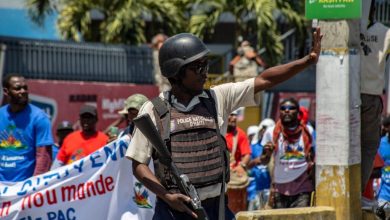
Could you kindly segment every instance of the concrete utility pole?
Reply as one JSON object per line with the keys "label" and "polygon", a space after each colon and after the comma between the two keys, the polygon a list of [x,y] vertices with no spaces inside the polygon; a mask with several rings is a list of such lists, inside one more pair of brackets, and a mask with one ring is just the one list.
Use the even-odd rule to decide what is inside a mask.
{"label": "concrete utility pole", "polygon": [[[324,37],[322,43],[322,52],[317,67],[316,97],[317,103],[316,117],[317,123],[317,138],[316,155],[317,159],[316,174],[316,205],[331,206],[335,208],[337,220],[362,220],[361,201],[361,173],[360,112],[360,78],[361,64],[360,33],[366,32],[371,4],[371,0],[361,0],[360,19],[324,21],[320,23]],[[357,1],[351,1],[345,5],[357,9]],[[369,217],[364,213],[363,218]]]}
{"label": "concrete utility pole", "polygon": [[[364,217],[371,219],[375,218],[372,213],[362,215],[361,204],[361,173],[360,114],[360,78],[361,64],[360,33],[366,29],[371,0],[362,0],[335,1],[321,0],[317,1],[311,0],[305,0],[306,17],[310,19],[334,19],[320,21],[321,33],[325,35],[322,40],[322,50],[316,70],[316,100],[317,104],[316,113],[316,128],[317,132],[316,149],[316,207],[295,209],[297,213],[288,213],[284,219],[315,219],[360,220]],[[278,209],[265,212],[261,211],[251,213],[236,219],[251,220],[259,217],[263,219],[279,219],[287,210]],[[319,215],[314,217],[307,215],[311,211]]]}
{"label": "concrete utility pole", "polygon": [[361,205],[361,189],[360,164],[361,160],[360,145],[360,44],[359,36],[360,32],[360,20],[338,20],[334,21],[323,21],[318,23],[324,36],[322,42],[322,52],[317,66],[316,99],[317,103],[316,116],[317,132],[316,155],[317,160],[316,173],[316,205],[321,206],[331,206],[335,208],[337,220],[358,220],[362,219]]}

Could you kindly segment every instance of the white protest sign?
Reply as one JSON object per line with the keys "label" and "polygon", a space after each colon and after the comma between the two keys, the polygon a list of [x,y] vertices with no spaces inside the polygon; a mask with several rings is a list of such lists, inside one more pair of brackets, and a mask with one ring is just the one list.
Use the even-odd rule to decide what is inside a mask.
{"label": "white protest sign", "polygon": [[154,210],[155,196],[136,180],[131,171],[131,161],[125,158],[125,153],[130,141],[129,137],[126,136],[103,147],[99,150],[88,156],[71,164],[46,173],[38,176],[32,177],[24,181],[15,183],[0,183],[0,219],[15,220],[67,220],[90,219],[98,220],[117,219],[125,220],[132,219],[148,220],[152,218]]}

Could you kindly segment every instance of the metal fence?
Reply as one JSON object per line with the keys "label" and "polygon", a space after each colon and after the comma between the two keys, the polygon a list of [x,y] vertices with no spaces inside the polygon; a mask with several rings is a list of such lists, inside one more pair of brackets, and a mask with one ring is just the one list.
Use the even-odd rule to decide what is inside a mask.
{"label": "metal fence", "polygon": [[38,79],[59,80],[82,81],[115,82],[127,83],[150,84],[154,83],[153,70],[152,50],[146,46],[138,46],[110,45],[95,43],[78,43],[58,41],[37,40],[0,37],[0,44],[6,44],[4,68],[4,73],[19,73],[30,79]]}
{"label": "metal fence", "polygon": [[389,26],[390,26],[390,0],[382,0],[376,2],[376,19],[381,22]]}

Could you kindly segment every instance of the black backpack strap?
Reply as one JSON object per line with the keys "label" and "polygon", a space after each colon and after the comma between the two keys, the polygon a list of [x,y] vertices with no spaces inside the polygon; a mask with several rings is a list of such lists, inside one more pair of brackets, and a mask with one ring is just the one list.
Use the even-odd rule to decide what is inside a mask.
{"label": "black backpack strap", "polygon": [[213,116],[216,123],[216,130],[218,135],[218,139],[220,143],[222,151],[221,150],[221,154],[223,157],[222,165],[223,169],[221,192],[219,202],[219,211],[218,218],[220,220],[225,220],[225,183],[229,181],[228,178],[229,173],[228,168],[229,170],[228,159],[228,153],[227,149],[222,149],[223,145],[224,146],[226,147],[226,142],[223,138],[220,131],[219,127],[217,110],[216,108],[215,101],[210,91],[211,90],[204,90],[207,94],[209,98],[201,98],[201,102],[204,104],[207,109]]}
{"label": "black backpack strap", "polygon": [[170,111],[168,107],[168,104],[159,97],[155,97],[155,98],[151,100],[151,101],[154,106],[155,113],[157,113],[154,115],[159,117],[157,118],[156,116],[156,122],[157,126],[159,129],[163,139],[166,143],[168,143],[170,139]]}

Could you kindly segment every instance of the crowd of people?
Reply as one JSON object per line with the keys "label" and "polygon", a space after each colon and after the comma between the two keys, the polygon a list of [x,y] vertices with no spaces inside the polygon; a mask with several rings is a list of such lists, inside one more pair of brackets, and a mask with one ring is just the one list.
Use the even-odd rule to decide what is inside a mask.
{"label": "crowd of people", "polygon": [[[239,74],[238,70],[246,63],[255,62],[256,67],[268,67],[247,42],[243,42],[237,58],[231,65],[238,77],[249,78],[204,89],[209,67],[208,55],[210,51],[198,37],[188,33],[178,34],[168,38],[164,34],[153,39],[154,56],[158,57],[156,80],[161,92],[159,96],[150,100],[142,94],[133,94],[125,100],[123,109],[117,113],[122,116],[104,131],[97,130],[98,116],[95,106],[85,105],[80,108],[78,122],[81,129],[77,131],[69,121],[60,122],[56,131],[59,143],[54,143],[50,121],[47,115],[28,101],[28,86],[24,76],[9,73],[3,80],[4,93],[8,104],[0,108],[0,181],[11,182],[19,181],[71,163],[88,155],[110,142],[124,135],[131,135],[131,140],[125,156],[132,161],[131,171],[136,178],[157,197],[153,219],[194,219],[200,214],[205,214],[211,219],[235,219],[234,215],[237,211],[276,208],[308,207],[312,205],[315,188],[315,159],[316,135],[313,123],[309,123],[307,111],[294,97],[283,100],[279,103],[279,115],[272,119],[264,119],[257,125],[250,126],[246,132],[238,126],[237,119],[239,107],[260,105],[261,92],[289,79],[311,65],[318,63],[321,49],[321,30],[318,26],[313,34],[312,50],[305,57],[279,66],[267,68],[260,74],[252,71]],[[382,103],[376,91],[371,92],[372,84],[363,84],[362,98],[362,188],[366,187],[363,197],[370,201],[378,199],[379,215],[385,215],[390,208],[390,134],[390,117],[383,120],[382,138],[378,144],[379,127],[376,119],[381,115]],[[170,153],[170,159],[181,173],[179,178],[159,152],[145,133],[136,127],[133,120],[140,115],[148,115]],[[186,194],[177,182],[183,175],[187,177],[186,183],[192,184],[196,190],[195,194]],[[381,185],[377,190],[372,187],[378,177]],[[366,42],[365,46],[375,49],[375,42]],[[126,128],[120,131],[117,126],[126,121]],[[203,212],[199,212],[199,206],[193,205],[200,201]],[[154,172],[148,165],[153,160]],[[374,22],[370,27],[376,27]]]}
{"label": "crowd of people", "polygon": [[[159,50],[159,62],[161,74],[168,79],[172,89],[163,92],[157,97],[145,103],[139,111],[139,115],[148,115],[151,119],[169,150],[174,163],[182,174],[187,176],[196,189],[198,196],[185,194],[179,186],[175,172],[165,163],[166,159],[160,156],[145,130],[135,129],[125,156],[132,160],[133,173],[138,180],[157,196],[154,215],[155,219],[192,219],[197,217],[199,207],[190,206],[189,202],[199,197],[203,209],[210,219],[234,219],[234,212],[239,211],[228,205],[241,201],[229,195],[243,195],[233,190],[242,190],[241,184],[246,188],[247,183],[241,180],[251,167],[254,174],[273,180],[272,171],[267,176],[266,165],[272,161],[271,156],[278,152],[276,159],[281,161],[286,159],[283,155],[289,152],[281,145],[270,143],[263,144],[257,134],[257,147],[253,152],[261,157],[251,156],[251,149],[245,148],[243,144],[250,145],[245,132],[237,127],[237,113],[233,111],[244,106],[259,105],[261,91],[269,88],[290,78],[318,61],[322,36],[318,27],[313,36],[313,50],[305,57],[280,66],[268,68],[261,74],[242,81],[218,85],[208,90],[204,88],[208,71],[208,47],[195,35],[184,33],[167,38]],[[299,133],[308,130],[299,125],[294,133],[289,131],[290,127],[285,129],[279,122],[276,137],[284,138],[283,134],[291,135],[291,140],[297,141],[291,147],[291,151],[301,153],[294,163],[292,171],[286,179],[284,174],[270,183],[276,204],[280,207],[292,207],[310,202],[310,194],[314,187],[308,171],[313,165],[310,148],[312,141],[310,136]],[[296,126],[297,121],[292,122],[293,116],[289,115],[284,117],[288,122],[286,126]],[[285,107],[287,113],[291,113],[293,103],[287,102]],[[289,192],[288,187],[294,187],[293,193],[301,193],[306,195],[297,197]],[[292,201],[288,204],[282,204],[285,197]],[[153,159],[154,173],[148,166]],[[256,202],[252,202],[253,209],[259,208]],[[256,185],[253,198],[258,196]],[[300,149],[302,140],[305,145],[304,149]],[[264,195],[269,187],[263,186]],[[246,204],[247,198],[237,205]],[[284,171],[282,167],[275,166],[275,168]],[[261,149],[264,145],[264,156]],[[226,148],[230,152],[230,156],[226,152]],[[228,197],[223,193],[227,190]],[[274,140],[271,134],[270,142]],[[288,170],[289,164],[284,164]],[[229,187],[235,182],[235,187]],[[295,105],[296,110],[300,107]]]}
{"label": "crowd of people", "polygon": [[[58,143],[54,143],[49,118],[43,111],[28,103],[28,86],[23,76],[16,74],[10,74],[5,77],[3,85],[5,89],[9,104],[1,108],[1,119],[9,119],[10,121],[2,120],[3,135],[8,142],[2,141],[2,145],[6,144],[22,151],[15,151],[4,146],[2,150],[3,155],[8,158],[3,160],[27,165],[20,166],[20,172],[14,172],[16,168],[2,164],[0,172],[1,181],[20,181],[32,176],[69,164],[88,155],[113,140],[126,134],[132,134],[134,130],[134,125],[132,121],[138,114],[143,104],[149,99],[141,94],[133,94],[125,100],[123,109],[117,113],[122,115],[121,119],[108,126],[114,128],[125,119],[126,123],[125,129],[111,133],[113,129],[107,129],[106,133],[96,130],[98,119],[96,107],[89,105],[83,105],[80,109],[78,122],[81,129],[76,131],[73,124],[68,121],[63,121],[58,124],[56,131]],[[271,130],[275,128],[275,122],[271,119],[265,119],[257,126],[251,126],[247,133],[237,126],[237,117],[238,111],[233,111],[228,116],[225,138],[230,155],[230,173],[231,183],[238,181],[243,178],[248,190],[248,206],[244,203],[245,209],[252,210],[263,208],[268,205],[270,192],[274,195],[276,204],[281,195],[286,196],[294,196],[302,191],[301,186],[297,184],[296,191],[291,192],[291,184],[284,187],[290,192],[286,193],[282,190],[278,181],[272,181],[269,165],[272,149],[285,149],[285,147],[275,147],[273,137],[276,133]],[[298,114],[299,104],[294,99],[286,100],[286,106],[282,102],[280,121],[293,127],[305,122]],[[276,160],[286,159],[286,164],[292,165],[287,160],[298,158],[294,154],[300,150],[288,148],[287,152],[281,151],[284,156]],[[314,190],[310,181],[302,188],[306,194]],[[312,143],[312,139],[305,136],[304,141],[310,141],[309,143],[303,142],[305,146]],[[279,132],[285,131],[278,120],[277,126]],[[313,129],[301,129],[306,132],[313,133]],[[280,207],[293,207],[298,205],[280,205]],[[23,145],[28,137],[29,147]],[[306,195],[305,205],[309,204],[307,199],[311,197]],[[310,153],[306,149],[300,153]],[[276,166],[275,169],[285,170]],[[303,155],[307,158],[312,158],[311,156]],[[304,179],[310,179],[305,174]],[[287,176],[283,172],[281,176]],[[285,197],[281,200],[286,201]],[[312,164],[306,166],[312,167]]]}
{"label": "crowd of people", "polygon": [[[234,111],[229,114],[227,121],[227,130],[225,136],[227,147],[230,153],[230,172],[231,184],[238,181],[244,186],[247,201],[238,211],[271,208],[286,208],[310,206],[314,189],[315,136],[314,123],[309,123],[307,110],[299,104],[297,100],[291,98],[281,101],[279,109],[280,114],[275,120],[268,118],[261,121],[259,125],[250,125],[246,132],[237,125],[237,117],[240,111]],[[71,122],[63,121],[58,124],[56,131],[58,143],[54,143],[51,134],[50,123],[46,114],[34,106],[28,103],[28,87],[24,78],[17,74],[9,74],[4,80],[3,84],[9,104],[0,110],[2,118],[9,118],[14,124],[3,125],[8,121],[2,120],[3,135],[7,137],[7,143],[2,140],[2,145],[7,144],[17,149],[25,149],[15,154],[11,154],[16,151],[2,151],[9,162],[14,158],[22,158],[30,161],[17,172],[12,168],[9,173],[3,164],[0,174],[1,181],[18,181],[48,171],[50,162],[49,153],[53,161],[51,169],[68,164],[89,154],[113,140],[126,134],[132,134],[134,129],[132,121],[138,114],[143,104],[147,102],[148,98],[141,94],[135,94],[130,96],[125,100],[123,109],[118,112],[126,122],[126,128],[113,134],[101,132],[95,129],[98,118],[96,108],[90,105],[85,105],[80,108],[79,119],[81,130],[75,130]],[[387,208],[390,197],[390,180],[389,174],[390,154],[389,150],[390,116],[382,120],[381,140],[370,181],[366,186],[362,201],[371,202],[378,200],[378,206]],[[32,147],[23,146],[24,140],[28,139]],[[35,156],[31,153],[31,147],[36,149]],[[119,121],[109,127],[117,126]]]}
{"label": "crowd of people", "polygon": [[[98,115],[96,106],[84,104],[79,111],[79,120],[76,122],[81,129],[75,129],[75,125],[68,121],[61,121],[56,128],[57,143],[54,143],[54,138],[49,117],[44,111],[29,102],[29,92],[26,80],[21,74],[7,74],[3,80],[3,86],[7,104],[0,108],[0,127],[1,135],[0,150],[1,154],[0,165],[0,181],[7,182],[11,182],[22,181],[32,176],[38,175],[65,165],[69,164],[90,154],[117,138],[125,134],[131,134],[134,128],[132,121],[137,115],[140,107],[149,99],[141,94],[134,94],[125,99],[124,108],[117,113],[121,115],[119,120],[115,122],[104,132],[97,130]],[[121,131],[112,131],[121,121],[126,121],[126,128]]]}
{"label": "crowd of people", "polygon": [[[249,178],[249,183],[245,188],[247,195],[247,206],[237,211],[252,210],[256,210],[270,208],[282,208],[307,207],[312,204],[312,196],[315,186],[314,182],[315,178],[314,174],[315,150],[315,131],[312,125],[308,122],[307,111],[304,107],[299,105],[298,101],[293,98],[289,98],[282,101],[279,108],[280,115],[274,120],[269,117],[261,121],[259,125],[253,125],[249,126],[246,133],[242,129],[237,126],[236,116],[236,112],[232,112],[229,117],[228,131],[226,136],[229,152],[235,152],[230,149],[238,149],[235,154],[235,158],[238,163],[231,163],[231,172],[236,172],[243,180],[246,174]],[[237,140],[233,140],[235,136]]]}
{"label": "crowd of people", "polygon": [[[173,161],[194,186],[204,209],[210,219],[235,219],[234,214],[228,206],[229,202],[224,193],[228,184],[246,175],[250,165],[254,173],[265,171],[265,166],[261,170],[256,162],[251,164],[252,151],[244,148],[242,144],[250,144],[245,132],[237,127],[237,114],[232,111],[242,106],[253,106],[259,104],[261,91],[286,80],[319,60],[321,36],[319,27],[314,34],[313,50],[305,57],[287,64],[268,69],[262,74],[243,81],[216,86],[209,90],[204,89],[209,66],[208,59],[209,50],[199,38],[191,34],[185,33],[168,38],[159,49],[159,63],[162,76],[169,80],[171,88],[150,101],[141,94],[133,94],[125,100],[123,109],[117,113],[123,115],[103,132],[96,129],[99,118],[96,106],[85,104],[79,110],[78,129],[68,121],[60,122],[56,130],[59,143],[54,143],[50,120],[44,111],[29,103],[29,92],[26,79],[20,74],[9,74],[4,77],[3,86],[7,104],[0,108],[1,153],[0,174],[0,181],[9,182],[23,181],[31,177],[68,164],[87,156],[108,143],[124,135],[131,135],[131,141],[125,156],[132,160],[132,173],[144,186],[157,195],[154,213],[156,219],[190,219],[197,216],[194,209],[187,204],[192,198],[180,191],[168,167],[161,163],[162,159],[142,132],[134,127],[133,119],[138,115],[149,114],[169,148]],[[272,153],[268,148],[264,147],[267,156],[258,163],[266,165]],[[275,197],[280,193],[279,182],[273,182]],[[127,127],[122,131],[117,130],[117,125],[125,121]],[[154,162],[154,173],[147,165],[152,158]],[[259,149],[253,153],[262,155]],[[258,209],[257,205],[253,202],[253,209]],[[279,149],[271,144],[270,149]],[[233,152],[229,158],[227,150]],[[264,145],[258,141],[258,148]]]}

